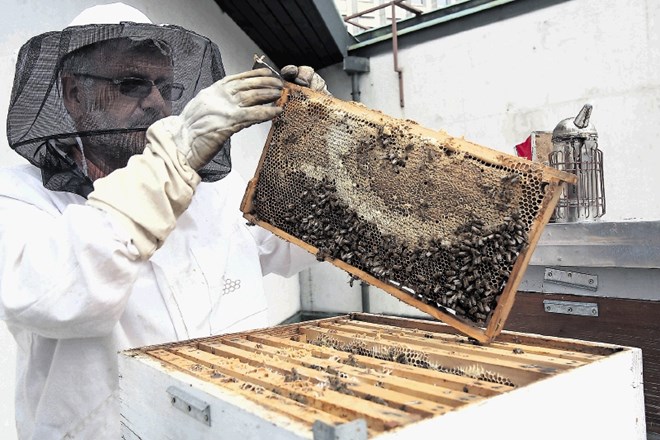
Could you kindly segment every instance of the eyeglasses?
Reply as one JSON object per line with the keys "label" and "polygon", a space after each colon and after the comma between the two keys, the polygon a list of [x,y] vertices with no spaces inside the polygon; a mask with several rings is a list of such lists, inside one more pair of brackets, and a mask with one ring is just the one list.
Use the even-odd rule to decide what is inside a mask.
{"label": "eyeglasses", "polygon": [[143,78],[133,77],[116,78],[111,78],[85,73],[76,73],[75,75],[109,82],[118,87],[121,94],[134,98],[142,99],[149,96],[153,87],[157,88],[164,99],[174,101],[180,99],[186,87],[179,83],[155,83],[154,81]]}

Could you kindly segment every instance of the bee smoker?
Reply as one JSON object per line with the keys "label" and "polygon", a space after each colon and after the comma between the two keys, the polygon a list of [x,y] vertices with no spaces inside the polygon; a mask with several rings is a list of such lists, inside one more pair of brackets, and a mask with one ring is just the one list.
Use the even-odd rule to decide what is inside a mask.
{"label": "bee smoker", "polygon": [[565,184],[551,220],[558,223],[597,219],[605,213],[605,204],[602,151],[598,149],[598,134],[590,119],[592,108],[591,104],[585,104],[575,118],[567,118],[559,122],[553,131],[552,138],[553,149],[549,156],[549,165],[563,171],[575,174],[579,181],[575,184]]}

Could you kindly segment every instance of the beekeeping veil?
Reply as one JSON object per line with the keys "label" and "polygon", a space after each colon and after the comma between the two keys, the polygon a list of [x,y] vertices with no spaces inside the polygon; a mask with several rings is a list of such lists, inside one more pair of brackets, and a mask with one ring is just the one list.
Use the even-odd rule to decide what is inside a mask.
{"label": "beekeeping veil", "polygon": [[[19,51],[8,114],[7,129],[9,144],[16,152],[41,169],[44,187],[52,190],[73,192],[85,197],[93,188],[87,173],[87,161],[107,171],[125,166],[129,156],[143,151],[146,129],[156,120],[171,114],[177,115],[196,94],[225,75],[218,47],[205,37],[174,25],[153,25],[140,11],[120,3],[87,9],[61,32],[48,32],[32,38]],[[217,181],[231,170],[230,147],[228,140],[213,161],[198,171],[203,181]]]}

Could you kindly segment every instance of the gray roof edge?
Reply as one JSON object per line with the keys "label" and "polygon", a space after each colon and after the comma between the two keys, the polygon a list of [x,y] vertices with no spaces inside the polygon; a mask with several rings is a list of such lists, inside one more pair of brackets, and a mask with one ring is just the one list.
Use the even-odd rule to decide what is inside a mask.
{"label": "gray roof edge", "polygon": [[326,0],[311,0],[319,13],[323,18],[331,35],[335,43],[343,56],[346,57],[348,50],[348,46],[356,41],[349,33],[344,22],[335,5],[334,2]]}

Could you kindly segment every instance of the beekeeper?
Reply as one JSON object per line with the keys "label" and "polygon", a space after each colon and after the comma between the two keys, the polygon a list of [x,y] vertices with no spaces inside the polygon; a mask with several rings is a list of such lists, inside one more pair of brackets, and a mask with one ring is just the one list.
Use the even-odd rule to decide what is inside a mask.
{"label": "beekeeper", "polygon": [[[0,170],[0,314],[17,341],[16,421],[20,439],[120,438],[117,354],[122,349],[248,329],[267,324],[262,274],[291,275],[313,261],[314,257],[259,228],[247,227],[238,209],[246,185],[231,171],[229,137],[243,128],[271,119],[282,111],[272,104],[281,94],[282,81],[263,68],[226,77],[218,47],[204,37],[176,26],[151,24],[141,12],[120,3],[86,9],[66,30],[38,35],[24,45],[19,54],[8,115],[8,138],[11,147],[31,163]],[[300,68],[301,79],[322,89],[325,83],[310,68]]]}

